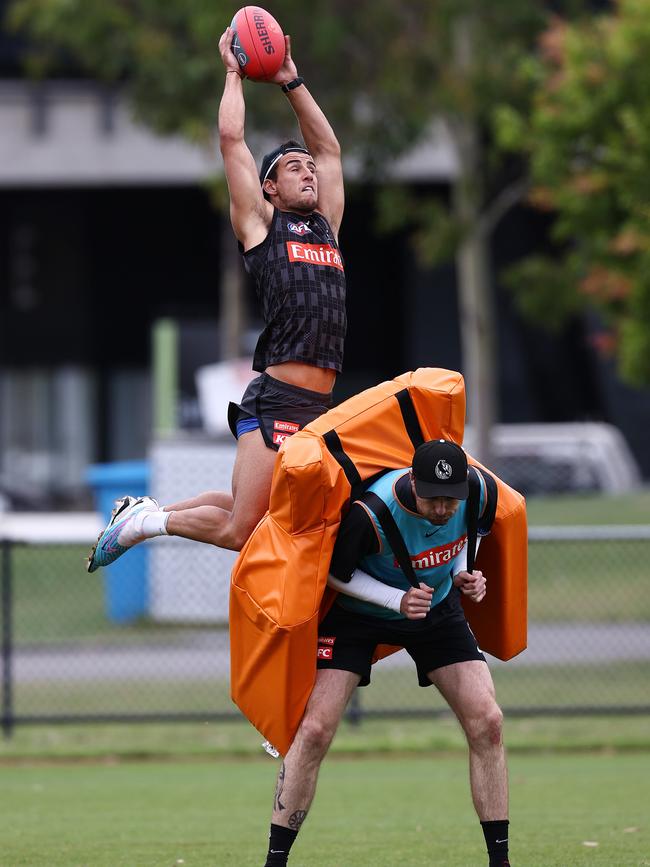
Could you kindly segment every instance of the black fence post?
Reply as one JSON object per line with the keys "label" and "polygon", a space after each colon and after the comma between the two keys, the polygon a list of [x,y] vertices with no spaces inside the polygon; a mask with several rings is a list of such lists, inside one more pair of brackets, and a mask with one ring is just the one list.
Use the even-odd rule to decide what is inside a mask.
{"label": "black fence post", "polygon": [[0,585],[2,641],[1,645],[2,667],[2,707],[1,724],[4,737],[8,739],[12,736],[14,725],[13,702],[13,668],[12,664],[13,646],[13,592],[12,560],[11,555],[12,544],[9,539],[0,540]]}

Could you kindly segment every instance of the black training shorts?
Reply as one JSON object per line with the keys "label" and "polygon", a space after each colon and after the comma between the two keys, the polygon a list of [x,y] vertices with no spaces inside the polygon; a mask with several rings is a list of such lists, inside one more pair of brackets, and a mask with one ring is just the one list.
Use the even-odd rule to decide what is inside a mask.
{"label": "black training shorts", "polygon": [[263,373],[251,381],[245,392],[239,405],[231,402],[228,409],[228,422],[233,435],[237,438],[236,425],[241,419],[257,418],[266,446],[277,451],[284,440],[327,411],[333,406],[332,392],[324,393],[310,390],[289,384]]}
{"label": "black training shorts", "polygon": [[453,587],[449,595],[431,611],[425,620],[391,619],[356,614],[335,603],[319,626],[317,668],[351,671],[361,676],[360,686],[369,685],[372,659],[377,645],[386,644],[405,648],[416,664],[419,684],[424,687],[432,685],[426,673],[451,664],[473,660],[485,661],[463,613],[458,589]]}

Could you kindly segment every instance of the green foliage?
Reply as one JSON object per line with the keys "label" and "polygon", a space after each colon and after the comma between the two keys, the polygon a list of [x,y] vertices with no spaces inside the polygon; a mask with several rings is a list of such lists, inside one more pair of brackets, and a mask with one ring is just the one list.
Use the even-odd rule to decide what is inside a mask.
{"label": "green foliage", "polygon": [[504,285],[517,291],[519,308],[528,319],[542,323],[551,331],[559,331],[568,317],[582,307],[583,303],[577,292],[575,284],[569,277],[563,265],[555,260],[540,255],[530,256],[508,269],[503,276]]}
{"label": "green foliage", "polygon": [[[528,54],[547,17],[539,5],[507,0],[488,5],[480,0],[414,0],[408,4],[397,4],[392,0],[377,0],[351,3],[346,0],[315,0],[308,9],[296,0],[276,0],[269,8],[292,37],[293,50],[300,69],[334,125],[347,153],[354,153],[369,173],[384,178],[387,161],[411,148],[428,133],[433,115],[446,118],[451,128],[462,118],[489,131],[496,105],[506,104],[521,109],[527,105],[530,84],[517,63]],[[212,132],[224,74],[217,51],[217,40],[235,11],[235,5],[218,0],[13,0],[10,22],[30,34],[32,45],[30,64],[33,71],[61,74],[70,69],[70,59],[89,75],[122,85],[141,119],[161,132],[178,132],[194,140],[208,140]],[[247,101],[257,129],[279,133],[278,124],[286,122],[267,86],[247,83]],[[424,235],[415,244],[428,252],[432,235],[450,236],[447,226],[432,232],[436,219],[445,220],[443,207],[421,209]],[[399,213],[404,223],[413,213],[407,200]]]}
{"label": "green foliage", "polygon": [[535,187],[530,201],[556,214],[553,236],[558,246],[553,256],[543,261],[538,257],[521,264],[509,277],[517,285],[522,309],[533,318],[553,326],[583,305],[597,308],[611,333],[610,345],[616,351],[622,375],[632,384],[650,384],[650,102],[650,68],[646,62],[650,49],[650,0],[620,0],[611,13],[569,25],[559,20],[544,34],[539,62],[526,70],[537,91],[529,118],[501,106],[497,114],[500,143],[528,155]]}
{"label": "green foliage", "polygon": [[413,246],[421,262],[426,266],[430,266],[453,257],[459,239],[460,227],[442,200],[433,194],[419,195],[405,186],[383,185],[377,193],[377,225],[380,232],[389,232],[405,229],[410,233]]}
{"label": "green foliage", "polygon": [[181,3],[158,0],[110,0],[18,0],[11,7],[9,20],[13,26],[28,31],[32,40],[29,61],[30,69],[41,74],[66,74],[73,67],[91,76],[123,85],[139,119],[161,132],[177,132],[193,140],[206,140],[213,128],[216,114],[215,97],[222,87],[222,68],[217,56],[217,42],[232,13],[230,6],[220,0],[185,0]]}

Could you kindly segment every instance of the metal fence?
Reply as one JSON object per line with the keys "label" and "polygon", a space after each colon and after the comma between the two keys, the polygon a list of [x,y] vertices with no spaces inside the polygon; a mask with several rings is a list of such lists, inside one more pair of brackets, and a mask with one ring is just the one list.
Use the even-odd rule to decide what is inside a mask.
{"label": "metal fence", "polygon": [[[227,622],[228,564],[214,568],[215,549],[176,539],[156,539],[144,546],[166,561],[164,606],[147,587],[148,609],[131,619],[115,618],[111,567],[91,576],[84,570],[85,545],[55,543],[46,538],[26,545],[8,538],[0,543],[0,577],[2,601],[2,725],[6,734],[17,724],[39,722],[238,719],[240,714],[229,699],[229,651]],[[528,650],[506,664],[489,658],[501,705],[511,714],[650,712],[650,528],[638,526],[602,527],[530,528],[529,641]],[[358,690],[349,712],[357,718],[374,715],[397,716],[439,713],[447,707],[434,689],[418,689],[414,668],[404,650],[374,666],[372,686]],[[173,618],[169,592],[172,583],[177,616]],[[120,561],[126,564],[136,551],[127,553]]]}

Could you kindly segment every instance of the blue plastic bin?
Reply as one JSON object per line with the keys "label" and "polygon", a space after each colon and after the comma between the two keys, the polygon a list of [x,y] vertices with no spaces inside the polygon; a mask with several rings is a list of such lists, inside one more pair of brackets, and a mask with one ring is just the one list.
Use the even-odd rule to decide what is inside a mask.
{"label": "blue plastic bin", "polygon": [[[107,618],[118,623],[125,623],[146,615],[148,611],[148,553],[146,544],[134,547],[109,566],[103,568],[106,608]],[[101,513],[105,521],[109,521],[115,500],[126,494],[141,496],[148,492],[149,480],[149,464],[145,461],[128,461],[91,465],[86,471],[86,481],[94,491],[97,510]]]}

